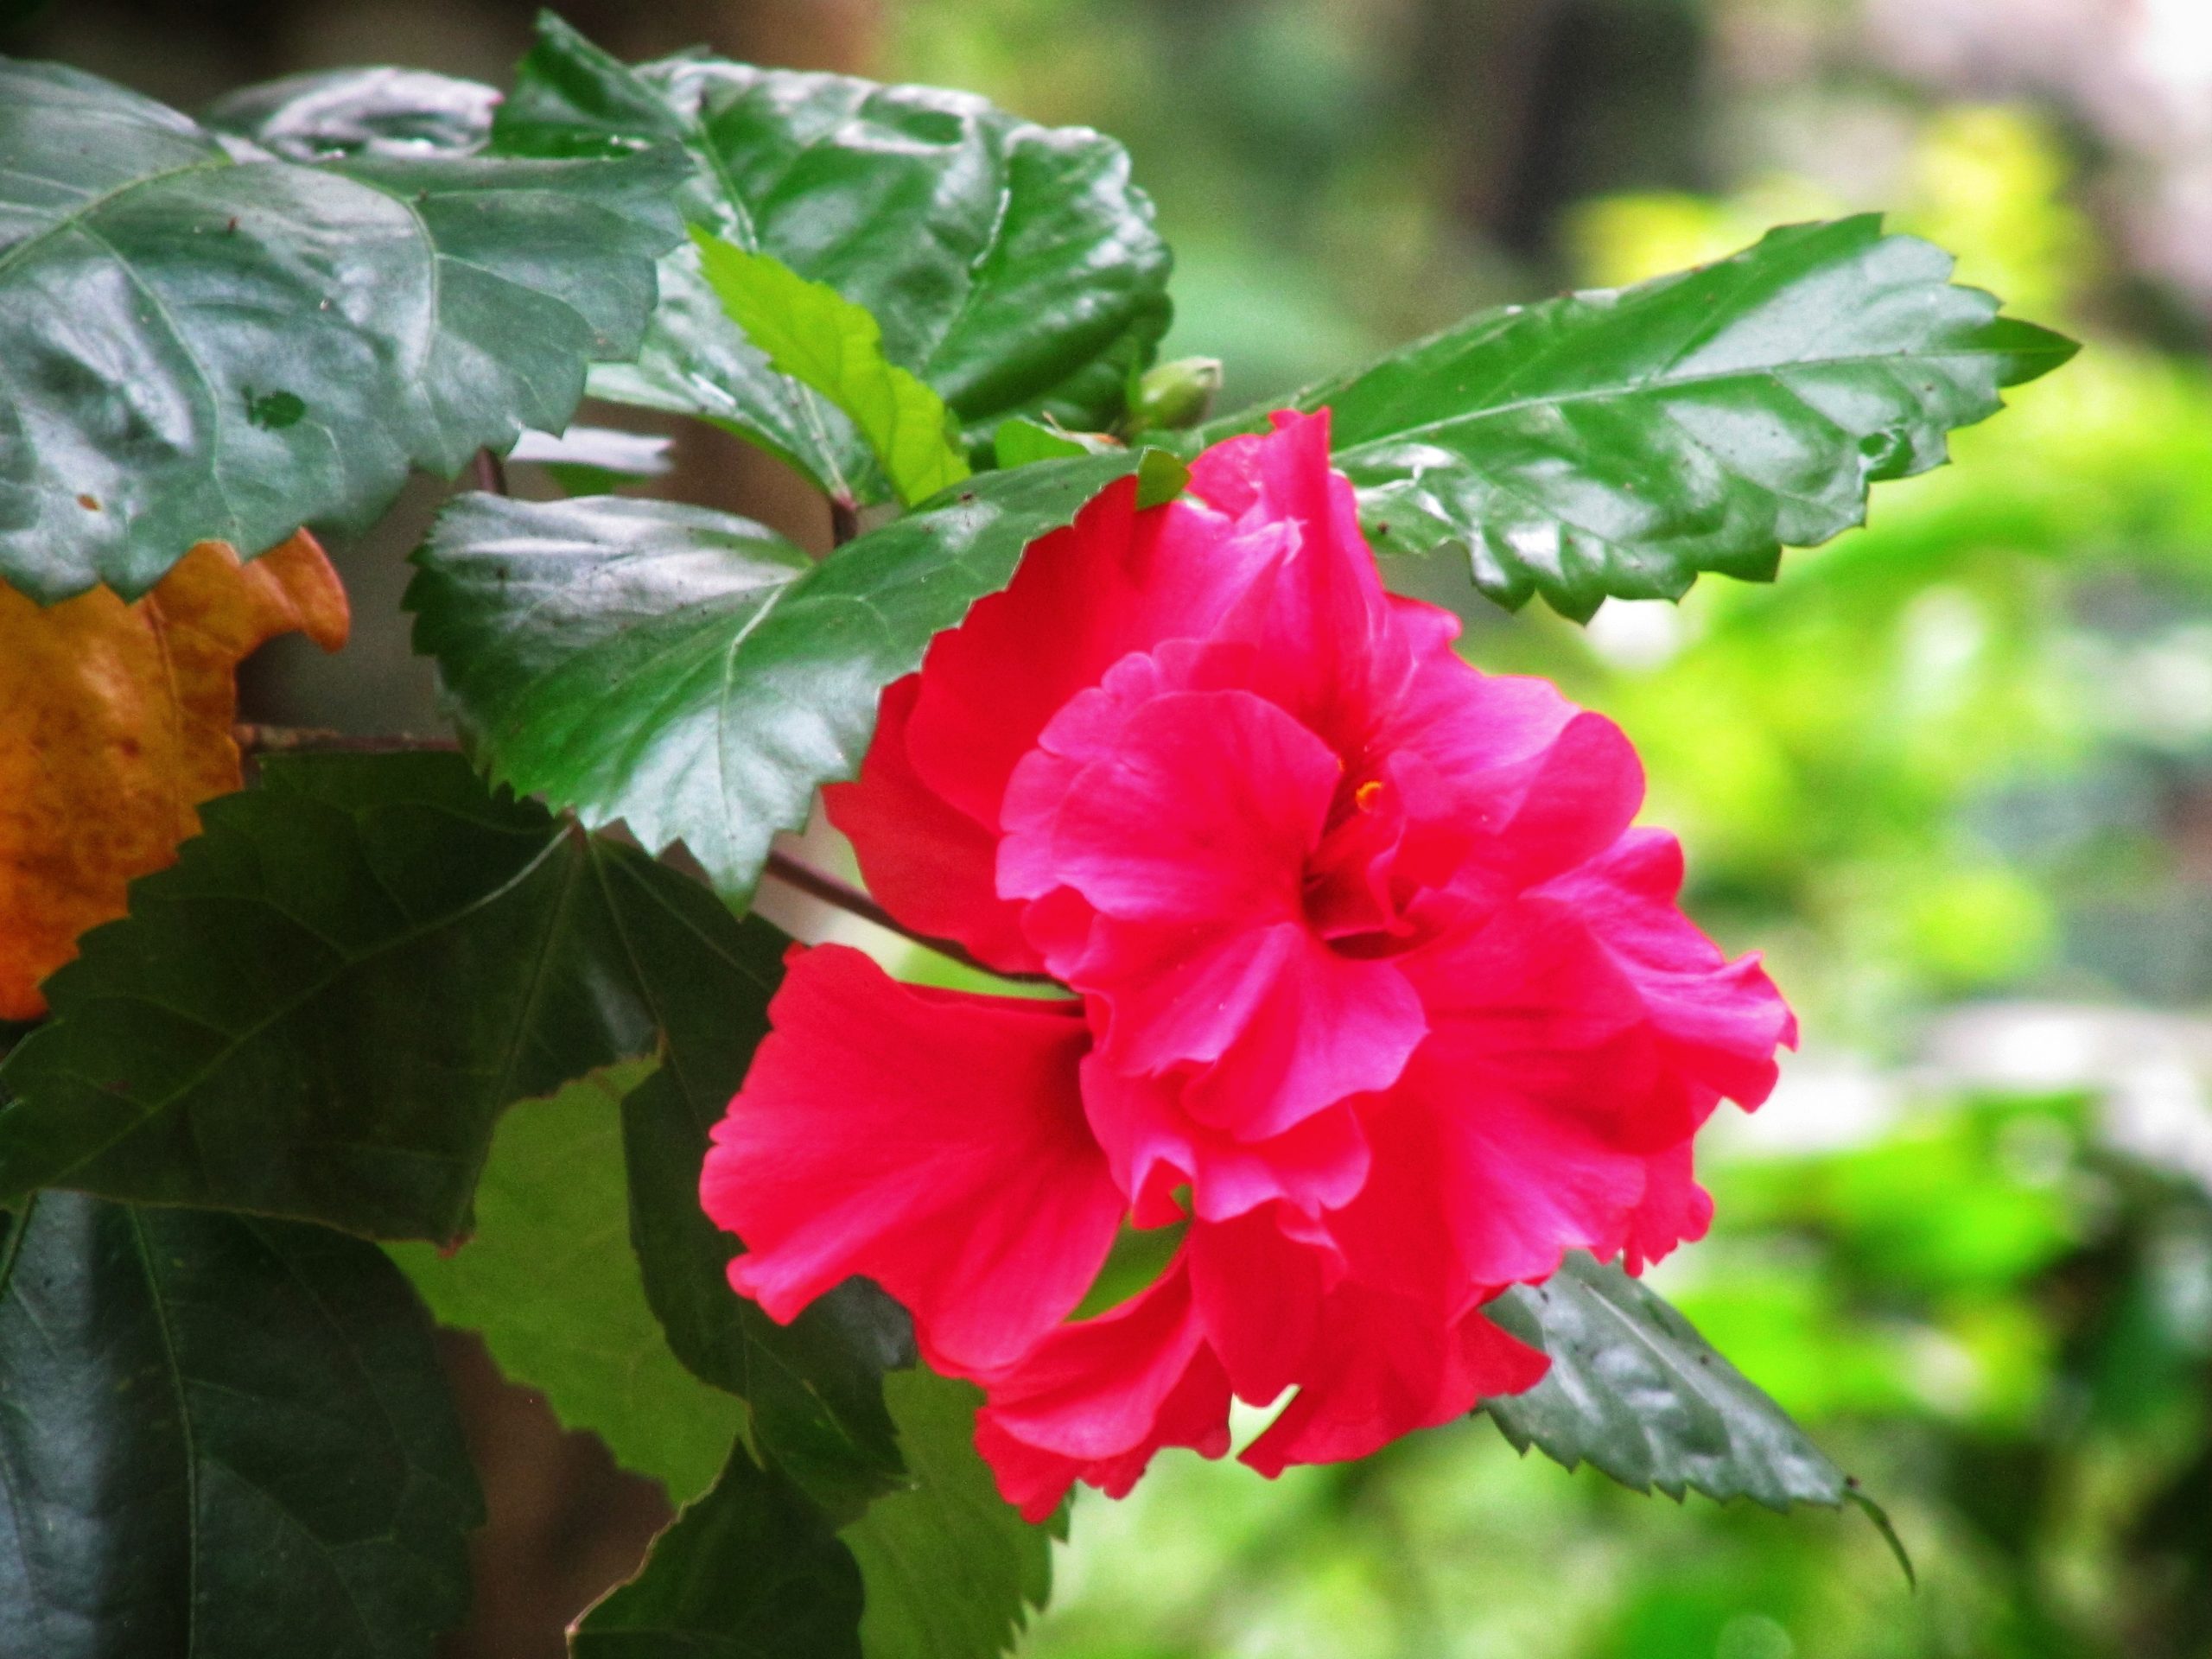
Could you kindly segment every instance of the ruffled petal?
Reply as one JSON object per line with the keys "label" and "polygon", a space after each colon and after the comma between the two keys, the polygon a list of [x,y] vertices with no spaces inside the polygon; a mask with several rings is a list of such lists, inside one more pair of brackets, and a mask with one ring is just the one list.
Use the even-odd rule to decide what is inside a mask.
{"label": "ruffled petal", "polygon": [[729,1268],[732,1285],[783,1321],[842,1281],[859,1274],[873,1279],[912,1311],[925,1355],[941,1368],[968,1370],[1009,1363],[1066,1317],[1093,1281],[1112,1244],[1124,1205],[1083,1112],[1077,1071],[1090,1039],[1078,1004],[973,995],[901,985],[855,950],[829,946],[793,952],[784,984],[769,1007],[772,1027],[714,1139],[702,1179],[706,1212],[750,1246]]}
{"label": "ruffled petal", "polygon": [[1275,1200],[1313,1216],[1350,1202],[1368,1180],[1370,1155],[1357,1116],[1347,1103],[1314,1113],[1274,1137],[1248,1142],[1195,1120],[1184,1106],[1185,1078],[1132,1077],[1103,1064],[1095,1053],[1083,1063],[1082,1081],[1085,1107],[1118,1185],[1128,1196],[1136,1225],[1160,1226],[1181,1218],[1185,1211],[1173,1195],[1179,1187],[1190,1186],[1192,1211],[1205,1221],[1225,1221]]}
{"label": "ruffled petal", "polygon": [[1222,515],[1187,499],[1142,512],[1135,508],[1135,480],[1117,482],[1082,510],[1071,525],[1032,543],[1007,589],[978,601],[961,626],[938,637],[926,658],[909,747],[919,776],[969,816],[995,824],[1008,776],[1056,714],[1077,693],[1099,683],[1111,665],[1133,651],[1152,651],[1168,639],[1205,638],[1258,572],[1282,558],[1289,537],[1281,526],[1259,524],[1241,531]]}
{"label": "ruffled petal", "polygon": [[982,1380],[988,1397],[977,1423],[977,1449],[992,1466],[1002,1495],[1033,1522],[1044,1519],[1078,1478],[1117,1497],[1126,1493],[1161,1447],[1184,1445],[1215,1459],[1228,1450],[1230,1385],[1219,1361],[1205,1344],[1193,1303],[1187,1261],[1180,1255],[1155,1285],[1106,1315],[1058,1328],[1017,1365]]}
{"label": "ruffled petal", "polygon": [[1252,1210],[1225,1224],[1195,1223],[1185,1241],[1195,1306],[1210,1344],[1223,1363],[1235,1393],[1251,1404],[1268,1404],[1301,1378],[1313,1356],[1325,1295],[1344,1272],[1342,1255],[1284,1231],[1284,1218],[1269,1207]]}
{"label": "ruffled petal", "polygon": [[1630,831],[1607,852],[1546,885],[1541,892],[1570,907],[1633,982],[1679,1066],[1712,1089],[1748,1108],[1763,1103],[1777,1080],[1776,1050],[1796,1046],[1796,1020],[1754,954],[1732,962],[1680,911],[1676,902],[1683,875],[1681,849],[1675,836],[1656,829]]}
{"label": "ruffled petal", "polygon": [[1332,1294],[1324,1305],[1313,1351],[1315,1362],[1276,1421],[1242,1455],[1242,1460],[1271,1478],[1289,1464],[1338,1461],[1364,1456],[1404,1433],[1462,1417],[1483,1397],[1521,1392],[1541,1380],[1549,1363],[1543,1354],[1507,1334],[1477,1311],[1443,1325],[1417,1305],[1348,1282]]}
{"label": "ruffled petal", "polygon": [[1064,741],[1059,723],[1046,734],[1046,748],[1087,763],[1065,777],[1065,791],[1052,803],[1025,798],[1022,818],[1007,823],[1010,858],[1033,836],[1046,841],[1037,875],[1019,884],[1019,896],[1033,897],[1055,887],[1072,887],[1103,914],[1127,920],[1262,925],[1298,916],[1305,860],[1318,842],[1343,769],[1333,752],[1281,709],[1243,690],[1166,692],[1135,707],[1111,734],[1110,746],[1085,754]]}
{"label": "ruffled petal", "polygon": [[1392,964],[1332,951],[1306,914],[1305,876],[1341,783],[1342,765],[1333,753],[1280,709],[1242,690],[1186,690],[1186,682],[1217,678],[1228,659],[1217,651],[1126,659],[1096,691],[1071,702],[1018,769],[1007,798],[1001,892],[1037,900],[1071,892],[1093,912],[1085,926],[1061,904],[1029,919],[1050,968],[1107,1012],[1103,1052],[1115,1065],[1137,1075],[1192,1065],[1208,1068],[1189,1088],[1193,1114],[1248,1141],[1269,1137],[1351,1094],[1388,1086],[1425,1029],[1418,1000]]}
{"label": "ruffled petal", "polygon": [[970,816],[924,782],[908,758],[907,736],[922,681],[910,675],[886,688],[876,732],[857,781],[825,787],[823,802],[832,823],[853,842],[872,894],[909,927],[925,934],[960,943],[982,961],[1007,972],[1035,972],[1044,964],[1022,932],[1019,907],[1000,898],[996,887],[997,829]]}

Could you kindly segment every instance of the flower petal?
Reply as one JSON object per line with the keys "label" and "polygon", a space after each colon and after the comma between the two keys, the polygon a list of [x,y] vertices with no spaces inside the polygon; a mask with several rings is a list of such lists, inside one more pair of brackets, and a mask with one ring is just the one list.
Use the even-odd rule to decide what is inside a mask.
{"label": "flower petal", "polygon": [[1185,1211],[1173,1194],[1186,1184],[1192,1190],[1192,1209],[1202,1219],[1224,1222],[1274,1200],[1312,1214],[1348,1204],[1368,1179],[1369,1150],[1357,1116],[1347,1103],[1312,1114],[1276,1136],[1249,1142],[1194,1120],[1183,1106],[1184,1077],[1131,1077],[1103,1064],[1095,1053],[1084,1062],[1082,1081],[1086,1110],[1120,1187],[1129,1197],[1136,1225],[1158,1227],[1180,1218]]}
{"label": "flower petal", "polygon": [[1082,510],[1072,524],[1032,544],[1007,588],[978,602],[961,626],[938,638],[925,659],[909,749],[923,779],[970,816],[995,824],[1012,769],[1069,699],[1100,681],[1111,665],[1133,651],[1151,651],[1166,639],[1205,637],[1257,572],[1282,557],[1287,538],[1281,528],[1265,525],[1239,532],[1224,516],[1187,499],[1139,512],[1134,479],[1116,483]]}
{"label": "flower petal", "polygon": [[751,1249],[731,1263],[731,1283],[780,1320],[853,1274],[870,1276],[912,1312],[925,1355],[944,1369],[969,1370],[1007,1363],[1065,1318],[1088,1288],[1109,1250],[1124,1205],[1083,1114],[1077,1073],[1090,1039],[1077,1004],[971,995],[898,984],[859,950],[826,946],[793,952],[785,982],[769,1007],[772,1028],[714,1139],[702,1176],[702,1200],[710,1217],[746,1239]]}
{"label": "flower petal", "polygon": [[976,1446],[995,1471],[1001,1493],[1033,1522],[1044,1519],[1077,1478],[1118,1497],[1127,1492],[1160,1448],[1185,1445],[1212,1459],[1228,1450],[1230,1384],[1218,1360],[1205,1345],[1192,1300],[1187,1262],[1180,1255],[1155,1285],[1107,1314],[1054,1331],[1020,1364],[983,1380],[988,1398],[978,1419]]}
{"label": "flower petal", "polygon": [[1748,1108],[1764,1103],[1777,1080],[1776,1048],[1796,1045],[1796,1021],[1754,954],[1732,962],[1677,907],[1683,872],[1680,842],[1661,830],[1639,830],[1630,832],[1604,855],[1547,884],[1542,892],[1571,906],[1635,984],[1680,1065],[1711,1088]]}
{"label": "flower petal", "polygon": [[1426,1309],[1351,1283],[1333,1292],[1325,1305],[1313,1351],[1319,1363],[1302,1379],[1297,1393],[1267,1431],[1242,1454],[1242,1460],[1271,1478],[1289,1464],[1336,1461],[1363,1457],[1404,1433],[1462,1417],[1484,1396],[1521,1392],[1541,1380],[1549,1363],[1544,1355],[1507,1334],[1477,1311],[1452,1324],[1440,1324]]}
{"label": "flower petal", "polygon": [[1007,972],[1035,972],[1044,964],[1021,931],[1020,909],[997,894],[995,868],[999,837],[995,827],[969,816],[924,782],[907,753],[907,737],[922,681],[911,674],[885,690],[877,728],[857,781],[825,787],[823,804],[831,821],[854,843],[872,893],[906,925],[924,934],[959,942],[982,961]]}

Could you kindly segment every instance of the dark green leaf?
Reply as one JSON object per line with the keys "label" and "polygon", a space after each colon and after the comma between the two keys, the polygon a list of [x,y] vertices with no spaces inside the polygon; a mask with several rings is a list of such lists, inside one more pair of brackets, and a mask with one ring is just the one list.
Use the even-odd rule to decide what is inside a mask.
{"label": "dark green leaf", "polygon": [[659,1537],[638,1578],[612,1592],[582,1618],[569,1638],[576,1659],[860,1659],[861,1579],[852,1558],[818,1510],[786,1479],[756,1465],[741,1445],[734,1447],[720,1481]]}
{"label": "dark green leaf", "polygon": [[[50,603],[103,581],[130,597],[145,592],[194,542],[215,537],[255,555],[306,522],[358,527],[384,508],[414,464],[450,474],[480,445],[505,448],[524,427],[561,429],[580,398],[588,360],[633,353],[655,296],[653,258],[681,234],[668,193],[684,166],[674,150],[571,161],[503,161],[365,140],[341,159],[309,167],[200,127],[175,111],[73,70],[0,59],[0,581]],[[282,104],[257,116],[283,127]]]}
{"label": "dark green leaf", "polygon": [[1723,1501],[1744,1496],[1779,1511],[1802,1502],[1838,1508],[1847,1499],[1847,1478],[1776,1403],[1713,1350],[1686,1319],[1637,1280],[1578,1250],[1542,1285],[1513,1287],[1487,1306],[1497,1324],[1549,1355],[1552,1367],[1538,1386],[1522,1394],[1486,1400],[1482,1406],[1518,1451],[1535,1446],[1570,1470],[1586,1461],[1624,1484],[1643,1492],[1656,1487],[1679,1500],[1690,1489]]}
{"label": "dark green leaf", "polygon": [[810,282],[770,255],[750,252],[703,232],[694,231],[705,276],[728,315],[768,358],[770,367],[819,394],[845,415],[862,436],[899,500],[912,506],[968,477],[969,468],[956,445],[957,430],[943,402],[928,385],[885,357],[880,327],[869,314],[823,283]]}
{"label": "dark green leaf", "polygon": [[[683,143],[696,169],[683,205],[691,222],[744,249],[772,256],[807,279],[825,283],[878,320],[888,359],[935,388],[979,445],[1007,416],[1048,413],[1071,428],[1104,428],[1119,414],[1131,372],[1144,366],[1167,324],[1167,254],[1119,145],[1084,129],[1043,129],[961,93],[750,67],[694,54],[628,69],[550,17],[495,123],[495,148],[532,156],[610,156],[645,144]],[[707,416],[749,435],[810,472],[833,496],[880,499],[884,487],[852,425],[822,399],[773,373],[707,290],[694,249],[682,248],[663,263],[663,302],[638,363],[594,375],[594,391],[625,401]]]}
{"label": "dark green leaf", "polygon": [[674,1352],[694,1373],[751,1403],[755,1444],[831,1515],[842,1518],[898,1480],[903,1467],[881,1390],[885,1370],[912,1363],[912,1334],[904,1312],[871,1285],[855,1280],[782,1327],[729,1287],[725,1271],[738,1243],[704,1217],[696,1196],[710,1129],[724,1112],[767,1027],[766,1011],[789,941],[761,919],[734,920],[705,889],[634,855],[607,849],[598,870],[644,997],[664,1034],[663,1065],[625,1098],[620,1116],[630,1188],[629,1225],[648,1300]]}
{"label": "dark green leaf", "polygon": [[442,1324],[478,1332],[505,1375],[540,1392],[565,1426],[595,1432],[624,1466],[664,1481],[675,1503],[685,1503],[711,1486],[745,1414],[741,1402],[694,1378],[668,1350],[645,1295],[630,1242],[630,1205],[623,1172],[621,1097],[652,1072],[652,1062],[639,1060],[592,1074],[549,1098],[513,1109],[501,1122],[476,1192],[476,1233],[455,1253],[415,1243],[390,1249]]}
{"label": "dark green leaf", "polygon": [[316,1227],[189,1211],[131,1208],[78,1195],[48,1192],[31,1203],[0,1270],[0,1653],[43,1659],[428,1659],[435,1633],[459,1620],[469,1595],[464,1535],[482,1520],[480,1502],[421,1310],[404,1281],[374,1247]]}
{"label": "dark green leaf", "polygon": [[591,849],[536,807],[493,798],[455,755],[299,756],[265,763],[262,787],[211,803],[176,866],[134,885],[130,916],[87,935],[81,957],[48,982],[54,1016],[0,1065],[0,1084],[18,1097],[0,1109],[0,1203],[52,1185],[143,1202],[200,1205],[315,1219],[376,1236],[450,1239],[467,1230],[470,1196],[501,1109],[653,1044],[652,1020],[629,984],[620,945],[591,875]]}
{"label": "dark green leaf", "polygon": [[203,113],[207,125],[248,138],[281,156],[308,162],[363,154],[408,157],[474,153],[487,140],[499,94],[491,86],[425,71],[380,67],[296,74],[227,93]]}
{"label": "dark green leaf", "polygon": [[406,602],[417,616],[416,649],[437,659],[455,710],[497,777],[601,825],[620,818],[654,850],[681,838],[726,893],[749,893],[774,833],[802,824],[818,785],[854,774],[872,732],[880,688],[916,667],[933,634],[960,621],[975,600],[1005,585],[1027,542],[1066,523],[1107,484],[1139,468],[1137,453],[1042,461],[975,478],[946,504],[866,533],[817,564],[751,522],[677,504],[611,498],[537,505],[475,493],[457,498],[435,524]]}
{"label": "dark green leaf", "polygon": [[1508,607],[1537,593],[1564,615],[1586,620],[1606,596],[1678,598],[1702,571],[1770,580],[1783,547],[1815,544],[1863,520],[1870,484],[1924,471],[1945,460],[1947,431],[1986,418],[2000,406],[1999,391],[2061,365],[2076,348],[2057,334],[1998,315],[1994,298],[1948,283],[1950,257],[1868,216],[1780,229],[1729,260],[1623,290],[1592,292],[1488,312],[1371,365],[1298,394],[1297,407],[1332,409],[1336,461],[1360,489],[1363,517],[1380,547],[1418,553],[1446,546],[1468,553],[1478,588]]}
{"label": "dark green leaf", "polygon": [[1033,1608],[1042,1608],[1051,1591],[1051,1527],[1029,1525],[999,1497],[992,1475],[973,1446],[975,1416],[982,1395],[973,1385],[917,1370],[887,1378],[886,1389],[914,1486],[878,1502],[841,1535],[859,1564],[866,1589],[861,1640],[868,1659],[989,1659],[1010,1649]]}

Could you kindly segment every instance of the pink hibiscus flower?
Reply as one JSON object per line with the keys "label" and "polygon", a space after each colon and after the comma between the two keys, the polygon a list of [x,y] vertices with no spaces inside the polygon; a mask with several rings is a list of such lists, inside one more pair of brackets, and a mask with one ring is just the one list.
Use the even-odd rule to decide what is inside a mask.
{"label": "pink hibiscus flower", "polygon": [[[1243,1458],[1270,1476],[1288,1464],[1352,1458],[1539,1380],[1546,1362],[1480,1312],[1503,1287],[1546,1278],[1577,1247],[1637,1269],[1707,1228],[1711,1204],[1691,1174],[1691,1137],[1724,1096],[1751,1108],[1768,1095],[1795,1021],[1754,957],[1731,963],[1677,909],[1681,859],[1671,836],[1632,827],[1643,779],[1626,738],[1539,680],[1484,676],[1456,656],[1450,614],[1383,592],[1345,480],[1330,471],[1325,411],[1208,450],[1181,500],[1140,512],[1126,480],[1029,550],[1012,584],[934,642],[919,672],[890,686],[859,780],[826,791],[876,897],[904,922],[1009,972],[1048,974],[1073,995],[1045,1001],[916,988],[844,947],[796,950],[752,1071],[716,1134],[702,1185],[707,1212],[747,1241],[730,1280],[780,1319],[853,1274],[870,1276],[910,1308],[928,1363],[984,1386],[977,1440],[1009,1499],[1039,1518],[1080,1478],[1119,1495],[1164,1445],[1224,1452],[1230,1399],[1288,1402]],[[1071,1322],[1123,1228],[1185,1227],[1166,1272],[1121,1306]]]}

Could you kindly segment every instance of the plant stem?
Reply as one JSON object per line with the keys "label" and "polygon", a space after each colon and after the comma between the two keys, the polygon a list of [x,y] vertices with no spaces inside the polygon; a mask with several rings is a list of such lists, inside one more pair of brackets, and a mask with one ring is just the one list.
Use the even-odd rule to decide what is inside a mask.
{"label": "plant stem", "polygon": [[[920,932],[903,924],[861,890],[784,852],[771,850],[763,875],[982,974],[1016,982],[1056,984],[1048,975],[1005,971],[983,962],[955,942]],[[385,753],[459,751],[454,739],[396,734],[354,735],[326,729],[242,723],[232,726],[232,736],[243,753],[257,755],[311,753]]]}
{"label": "plant stem", "polygon": [[830,503],[833,548],[841,547],[852,540],[858,535],[860,527],[857,506],[850,501],[832,494]]}
{"label": "plant stem", "polygon": [[503,460],[488,448],[480,448],[473,460],[478,487],[483,491],[504,496],[510,493]]}
{"label": "plant stem", "polygon": [[763,874],[803,893],[844,911],[978,972],[1001,979],[1025,983],[1057,984],[1049,975],[1006,971],[980,960],[957,943],[918,931],[905,925],[860,890],[783,852],[771,851]]}

